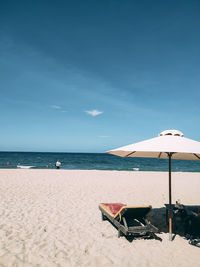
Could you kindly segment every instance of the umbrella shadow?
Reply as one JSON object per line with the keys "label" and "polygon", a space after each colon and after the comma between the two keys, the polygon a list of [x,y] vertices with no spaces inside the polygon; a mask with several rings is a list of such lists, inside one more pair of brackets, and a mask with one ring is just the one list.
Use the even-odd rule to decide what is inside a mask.
{"label": "umbrella shadow", "polygon": [[149,214],[150,220],[153,225],[159,229],[159,233],[168,233],[169,229],[168,230],[168,225],[166,219],[166,208],[162,207],[163,208],[156,208],[152,209],[150,213]]}
{"label": "umbrella shadow", "polygon": [[[176,235],[178,235],[182,237],[190,238],[191,236],[197,238],[195,237],[200,237],[200,205],[196,205],[192,206],[186,206],[184,207],[188,208],[189,212],[180,214],[182,216],[174,216],[172,225],[173,239],[174,239]],[[161,207],[163,208],[158,208],[152,209],[149,215],[150,217],[151,222],[154,226],[158,228],[160,233],[167,233],[169,232],[168,219],[168,213],[165,207]]]}

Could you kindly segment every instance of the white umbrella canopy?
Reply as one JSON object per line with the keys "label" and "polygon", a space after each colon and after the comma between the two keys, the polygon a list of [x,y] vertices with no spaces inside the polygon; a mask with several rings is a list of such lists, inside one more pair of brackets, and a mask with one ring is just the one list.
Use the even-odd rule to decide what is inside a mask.
{"label": "white umbrella canopy", "polygon": [[199,142],[183,137],[183,133],[177,130],[167,130],[160,133],[158,137],[150,139],[144,141],[129,145],[125,146],[112,150],[106,152],[106,153],[115,155],[123,157],[143,157],[152,158],[169,159],[169,239],[172,240],[172,208],[171,185],[171,159],[192,160],[200,160],[200,142]]}
{"label": "white umbrella canopy", "polygon": [[133,144],[121,147],[107,152],[105,153],[117,155],[123,157],[144,157],[155,158],[168,159],[168,153],[172,153],[172,159],[191,160],[200,160],[200,142],[195,141],[191,139],[185,138],[181,132],[176,130],[168,130],[163,132],[157,137],[140,142]]}

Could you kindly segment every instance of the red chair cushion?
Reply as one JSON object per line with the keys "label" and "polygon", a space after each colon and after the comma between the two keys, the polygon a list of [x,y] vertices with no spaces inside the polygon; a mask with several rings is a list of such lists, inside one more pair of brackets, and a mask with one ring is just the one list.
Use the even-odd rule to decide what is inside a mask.
{"label": "red chair cushion", "polygon": [[122,207],[127,206],[126,204],[120,203],[101,203],[104,205],[108,206],[112,214],[115,215]]}

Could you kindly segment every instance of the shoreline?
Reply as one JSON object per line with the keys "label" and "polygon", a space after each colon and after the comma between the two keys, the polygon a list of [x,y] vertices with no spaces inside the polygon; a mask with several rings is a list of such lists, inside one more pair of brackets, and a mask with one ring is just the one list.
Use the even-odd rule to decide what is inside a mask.
{"label": "shoreline", "polygon": [[[6,171],[11,171],[15,170],[24,171],[57,171],[55,172],[64,171],[70,172],[72,171],[76,172],[77,171],[90,172],[94,171],[107,172],[117,172],[122,173],[120,172],[128,173],[126,172],[135,173],[145,173],[143,174],[150,173],[168,173],[168,170],[164,171],[154,171],[156,170],[150,171],[144,171],[136,170],[119,170],[95,169],[65,169],[59,168],[61,169],[49,168],[13,168],[0,168],[0,172],[1,170]],[[185,174],[194,173],[200,174],[200,171],[171,171],[171,173],[181,173]]]}

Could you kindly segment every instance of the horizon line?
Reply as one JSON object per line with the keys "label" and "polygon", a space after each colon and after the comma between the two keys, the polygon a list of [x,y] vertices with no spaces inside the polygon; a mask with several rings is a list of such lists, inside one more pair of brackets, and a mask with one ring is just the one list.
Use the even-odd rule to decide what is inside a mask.
{"label": "horizon line", "polygon": [[53,151],[16,151],[18,150],[14,151],[16,150],[9,151],[5,150],[7,151],[0,151],[0,153],[72,153],[70,154],[74,153],[85,154],[83,153],[91,154],[95,153],[96,154],[103,154],[106,152],[69,152]]}

